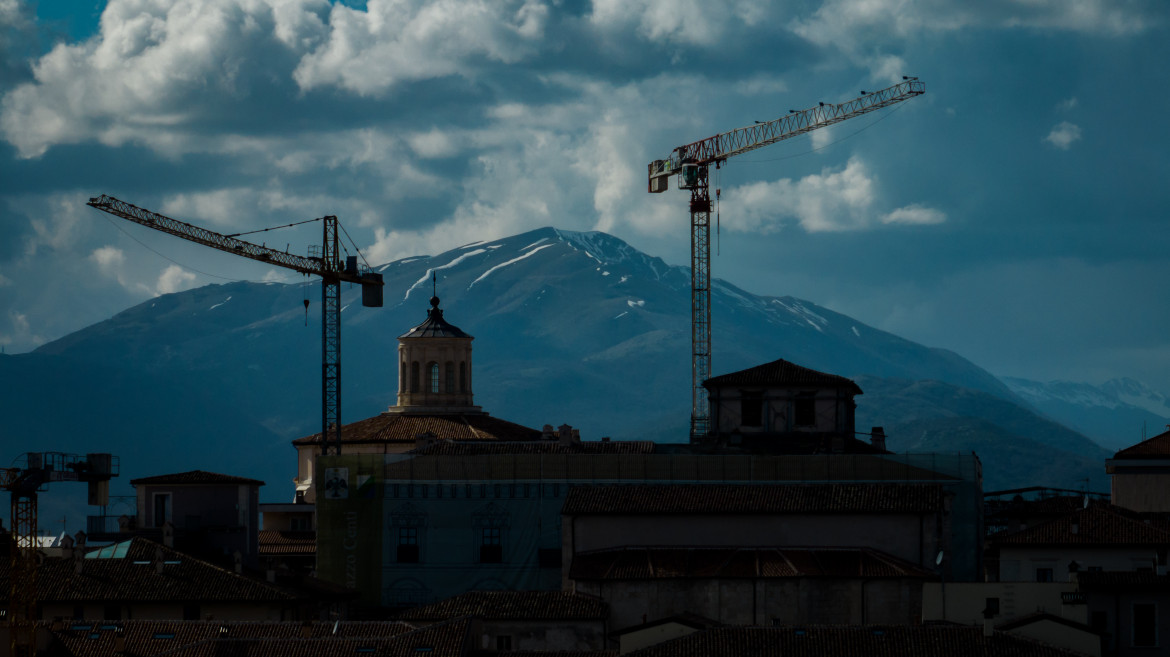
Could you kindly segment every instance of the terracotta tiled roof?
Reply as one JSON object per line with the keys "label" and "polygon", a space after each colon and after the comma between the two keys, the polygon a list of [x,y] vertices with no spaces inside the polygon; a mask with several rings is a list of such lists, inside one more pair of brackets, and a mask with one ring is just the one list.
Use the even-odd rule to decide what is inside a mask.
{"label": "terracotta tiled roof", "polygon": [[941,508],[943,497],[942,487],[934,484],[836,483],[832,484],[658,485],[616,485],[571,487],[561,512],[567,515],[592,514],[772,514],[795,513],[913,513],[930,512]]}
{"label": "terracotta tiled roof", "polygon": [[410,451],[411,454],[456,456],[502,454],[649,454],[655,452],[655,443],[651,441],[586,441],[563,444],[555,440],[525,441],[520,442],[508,441],[495,442],[479,441],[468,442],[448,440],[444,440]]}
{"label": "terracotta tiled roof", "polygon": [[[540,431],[484,414],[430,414],[384,413],[342,427],[342,440],[344,444],[357,443],[414,442],[419,434],[430,433],[440,439],[450,439],[466,441],[518,441],[539,440],[542,435]],[[320,444],[320,434],[320,433],[294,440],[293,445]]]}
{"label": "terracotta tiled roof", "polygon": [[821,372],[780,359],[775,361],[743,370],[711,378],[702,383],[706,388],[733,385],[792,387],[824,387],[843,388],[857,395],[864,393],[854,381],[844,377]]}
{"label": "terracotta tiled roof", "polygon": [[1170,458],[1170,430],[1119,451],[1114,455],[1113,459],[1139,459]]}
{"label": "terracotta tiled roof", "polygon": [[246,478],[197,470],[179,473],[153,476],[131,480],[130,484],[134,486],[141,484],[229,484],[235,485],[244,484],[261,486],[266,484],[262,481]]}
{"label": "terracotta tiled roof", "polygon": [[996,629],[1006,631],[1017,629],[1040,622],[1053,622],[1070,628],[1092,633],[1096,633],[1091,627],[1085,624],[1061,617],[1047,612],[1040,611],[1014,618],[996,625]]}
{"label": "terracotta tiled roof", "polygon": [[[129,602],[291,602],[299,599],[295,595],[272,585],[245,577],[140,537],[135,537],[114,548],[104,548],[105,558],[94,558],[98,550],[87,551],[87,557],[80,560],[80,574],[73,559],[50,557],[45,559],[37,572],[37,600],[48,602],[118,601]],[[0,561],[1,596],[6,598],[8,593],[8,559]],[[161,574],[156,566],[157,561],[162,561]]]}
{"label": "terracotta tiled roof", "polygon": [[574,556],[569,575],[570,579],[591,580],[610,580],[696,578],[738,579],[827,577],[834,578],[933,578],[934,574],[915,565],[879,551],[865,548],[679,548],[633,547],[582,553]]}
{"label": "terracotta tiled roof", "polygon": [[1170,534],[1161,523],[1157,525],[1140,520],[1130,512],[1102,503],[1016,531],[996,534],[990,540],[991,545],[1003,547],[1020,546],[1080,545],[1087,546],[1126,546],[1131,545],[1170,546]]}
{"label": "terracotta tiled roof", "polygon": [[720,627],[698,632],[626,654],[630,657],[709,657],[713,655],[750,655],[754,657],[830,657],[853,656],[894,657],[1026,657],[1084,657],[1079,653],[1064,650],[1014,635],[998,632],[989,637],[983,636],[983,627],[948,625],[908,626],[862,626],[748,627]]}
{"label": "terracotta tiled roof", "polygon": [[1170,575],[1160,575],[1150,571],[1100,571],[1096,572],[1079,572],[1077,575],[1078,589],[1085,593],[1104,592],[1116,592],[1135,593],[1160,592],[1165,593],[1170,592]]}
{"label": "terracotta tiled roof", "polygon": [[264,555],[304,555],[316,553],[316,532],[293,531],[261,530],[259,534],[259,554]]}
{"label": "terracotta tiled roof", "polygon": [[397,615],[398,619],[412,621],[432,621],[464,616],[472,616],[487,620],[605,620],[609,614],[608,605],[599,598],[583,594],[558,591],[471,591],[435,603],[407,610]]}
{"label": "terracotta tiled roof", "polygon": [[[115,637],[120,632],[125,640],[125,655],[152,655],[214,641],[222,647],[231,642],[264,640],[268,642],[294,640],[354,640],[387,639],[417,630],[414,626],[396,621],[366,622],[343,621],[336,623],[324,622],[159,621],[144,620],[119,621],[65,621],[61,624],[44,623],[62,647],[65,654],[80,657],[115,655]],[[209,651],[201,654],[219,654]]]}
{"label": "terracotta tiled roof", "polygon": [[619,653],[615,650],[581,651],[519,651],[474,650],[468,653],[469,657],[617,657]]}

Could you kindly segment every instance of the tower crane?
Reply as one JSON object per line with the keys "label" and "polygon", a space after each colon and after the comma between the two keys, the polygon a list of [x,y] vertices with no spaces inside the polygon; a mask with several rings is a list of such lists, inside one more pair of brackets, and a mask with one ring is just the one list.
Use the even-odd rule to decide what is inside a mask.
{"label": "tower crane", "polygon": [[368,307],[382,307],[384,282],[381,274],[370,271],[368,267],[359,267],[356,256],[347,256],[344,265],[341,260],[337,216],[323,216],[323,243],[319,251],[312,250],[307,257],[292,254],[241,240],[231,235],[224,235],[144,209],[110,196],[104,195],[89,200],[87,205],[138,224],[173,235],[192,242],[251,259],[294,270],[303,274],[321,276],[322,285],[322,454],[341,454],[341,326],[340,283],[345,282],[360,284],[362,288],[362,305]]}
{"label": "tower crane", "polygon": [[49,483],[57,481],[76,481],[89,483],[89,504],[103,506],[108,504],[110,479],[119,475],[119,460],[114,455],[103,453],[82,456],[55,452],[31,452],[24,455],[24,467],[0,468],[0,489],[9,491],[11,503],[10,584],[8,615],[12,656],[18,657],[35,655],[36,581],[38,561],[37,496]]}
{"label": "tower crane", "polygon": [[925,92],[925,84],[914,77],[904,77],[902,82],[873,93],[861,92],[861,96],[840,104],[821,104],[804,110],[791,110],[783,117],[723,133],[675,148],[667,158],[651,162],[648,167],[648,193],[661,193],[667,190],[670,177],[678,175],[678,187],[690,191],[692,299],[692,407],[690,431],[691,442],[697,442],[709,432],[709,412],[707,396],[702,384],[710,376],[711,340],[710,317],[710,255],[709,230],[712,205],[709,190],[709,166],[714,165],[717,169],[729,158],[822,128],[910,99]]}

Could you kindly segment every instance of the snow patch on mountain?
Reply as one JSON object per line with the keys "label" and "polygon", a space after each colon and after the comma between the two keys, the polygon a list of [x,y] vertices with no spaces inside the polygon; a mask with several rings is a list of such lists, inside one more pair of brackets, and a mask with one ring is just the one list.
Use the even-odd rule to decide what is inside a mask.
{"label": "snow patch on mountain", "polygon": [[526,246],[521,248],[520,251],[525,251],[544,242],[548,240],[547,236],[540,239]]}
{"label": "snow patch on mountain", "polygon": [[533,255],[546,248],[553,246],[552,244],[538,246],[538,247],[527,252],[523,255],[490,268],[469,284],[468,289],[498,270],[525,259]]}
{"label": "snow patch on mountain", "polygon": [[411,293],[417,288],[431,278],[432,274],[437,271],[451,268],[456,266],[468,258],[487,252],[486,249],[477,249],[461,255],[444,265],[433,268],[428,268],[425,274],[408,289],[404,297],[403,302],[409,299]]}
{"label": "snow patch on mountain", "polygon": [[213,305],[209,308],[209,310],[213,310],[223,305],[229,301],[230,301],[232,297],[228,296],[224,301]]}

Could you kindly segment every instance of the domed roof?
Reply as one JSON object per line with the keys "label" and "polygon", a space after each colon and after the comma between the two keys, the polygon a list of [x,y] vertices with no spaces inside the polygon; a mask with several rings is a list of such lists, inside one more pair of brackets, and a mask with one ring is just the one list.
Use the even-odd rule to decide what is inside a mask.
{"label": "domed roof", "polygon": [[470,335],[443,319],[443,311],[438,307],[440,300],[436,295],[430,299],[431,307],[428,311],[428,316],[426,320],[399,337],[401,338],[462,338],[473,339]]}

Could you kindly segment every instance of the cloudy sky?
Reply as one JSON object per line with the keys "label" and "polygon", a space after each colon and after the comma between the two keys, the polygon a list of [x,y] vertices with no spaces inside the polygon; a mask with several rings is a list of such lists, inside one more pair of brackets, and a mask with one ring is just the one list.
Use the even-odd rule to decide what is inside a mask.
{"label": "cloudy sky", "polygon": [[[0,0],[0,344],[9,353],[25,352],[153,296],[229,279],[285,279],[284,274],[120,222],[83,204],[101,192],[223,232],[239,232],[335,213],[374,264],[546,226],[610,232],[673,264],[688,264],[688,219],[685,193],[646,194],[646,164],[684,143],[821,102],[840,102],[915,74],[927,84],[924,97],[731,160],[721,172],[720,232],[713,273],[755,293],[799,296],[922,343],[955,350],[999,375],[1096,382],[1129,375],[1170,391],[1170,224],[1170,134],[1165,116],[1170,108],[1170,6],[1160,0],[727,0],[344,0]],[[255,237],[300,252],[320,237],[302,229]]]}

